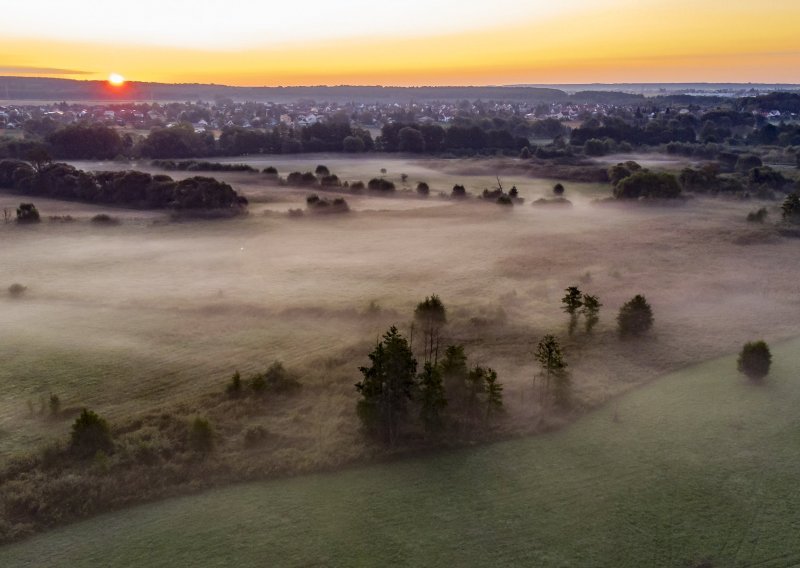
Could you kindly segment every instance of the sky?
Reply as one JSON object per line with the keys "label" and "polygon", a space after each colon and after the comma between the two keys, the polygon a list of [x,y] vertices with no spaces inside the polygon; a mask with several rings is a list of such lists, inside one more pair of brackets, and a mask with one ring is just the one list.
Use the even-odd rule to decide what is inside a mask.
{"label": "sky", "polygon": [[370,0],[275,2],[244,0],[139,0],[130,3],[111,0],[0,0],[3,28],[0,38],[0,75],[46,76],[104,80],[113,71],[135,81],[194,82],[240,85],[468,85],[651,82],[761,82],[800,83],[800,0]]}

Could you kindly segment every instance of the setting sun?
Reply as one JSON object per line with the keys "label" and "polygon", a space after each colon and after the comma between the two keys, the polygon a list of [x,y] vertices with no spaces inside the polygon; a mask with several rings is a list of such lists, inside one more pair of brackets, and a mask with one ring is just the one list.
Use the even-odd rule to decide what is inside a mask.
{"label": "setting sun", "polygon": [[116,86],[120,86],[124,84],[125,80],[123,76],[117,73],[112,73],[111,75],[110,73],[108,80],[111,85]]}

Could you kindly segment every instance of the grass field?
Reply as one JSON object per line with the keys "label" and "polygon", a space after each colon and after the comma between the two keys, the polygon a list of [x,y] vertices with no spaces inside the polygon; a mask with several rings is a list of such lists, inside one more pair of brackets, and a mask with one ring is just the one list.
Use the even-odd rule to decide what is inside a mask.
{"label": "grass field", "polygon": [[341,472],[233,487],[107,515],[0,549],[1,566],[349,566],[499,566],[674,567],[678,566],[783,567],[800,565],[800,485],[800,338],[773,348],[774,367],[764,386],[749,383],[735,372],[735,357],[726,357],[676,372],[619,399],[558,433]]}

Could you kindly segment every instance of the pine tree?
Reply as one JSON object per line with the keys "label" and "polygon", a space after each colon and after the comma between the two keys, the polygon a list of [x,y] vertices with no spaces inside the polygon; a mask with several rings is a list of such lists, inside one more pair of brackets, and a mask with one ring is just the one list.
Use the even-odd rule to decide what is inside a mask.
{"label": "pine tree", "polygon": [[569,398],[569,378],[566,369],[567,365],[564,360],[561,348],[555,336],[546,334],[538,344],[535,356],[541,367],[544,377],[544,383],[542,387],[542,399],[545,400],[552,394],[559,405],[567,405]]}
{"label": "pine tree", "polygon": [[369,355],[371,366],[359,368],[363,376],[363,380],[355,385],[362,397],[357,404],[357,412],[367,432],[381,437],[386,443],[394,444],[398,437],[402,422],[407,414],[407,406],[413,395],[417,363],[407,341],[393,325],[384,335],[381,341]]}
{"label": "pine tree", "polygon": [[442,413],[447,404],[443,384],[441,371],[438,367],[429,362],[425,362],[423,371],[418,378],[418,384],[420,396],[420,418],[427,433],[433,433],[438,432],[443,427],[443,420]]}

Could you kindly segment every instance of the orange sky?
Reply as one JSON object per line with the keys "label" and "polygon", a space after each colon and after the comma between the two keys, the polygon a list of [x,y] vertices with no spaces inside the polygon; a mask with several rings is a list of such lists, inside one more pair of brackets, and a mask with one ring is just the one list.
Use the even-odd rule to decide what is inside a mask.
{"label": "orange sky", "polygon": [[[410,85],[618,82],[775,82],[800,83],[800,1],[680,0],[610,0],[606,2],[571,1],[570,10],[549,10],[543,17],[528,15],[524,19],[459,30],[450,24],[445,31],[381,33],[374,29],[350,30],[315,42],[294,40],[233,42],[235,29],[208,35],[200,42],[193,38],[190,45],[158,45],[158,38],[81,41],[61,33],[49,37],[19,29],[14,38],[4,34],[0,41],[0,74],[61,76],[88,79],[106,78],[113,70],[137,81],[182,82],[209,82],[242,85],[365,84]],[[80,74],[63,73],[70,70],[84,72]]]}

